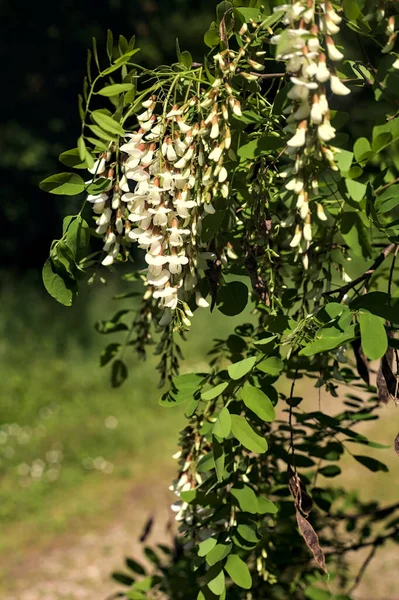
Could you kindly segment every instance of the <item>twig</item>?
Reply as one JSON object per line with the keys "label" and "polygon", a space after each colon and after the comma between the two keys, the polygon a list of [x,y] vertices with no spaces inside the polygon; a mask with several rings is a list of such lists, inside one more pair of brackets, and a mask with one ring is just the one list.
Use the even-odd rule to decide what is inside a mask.
{"label": "twig", "polygon": [[399,177],[394,180],[395,181],[390,182],[376,190],[376,195],[378,195],[393,185],[399,182]]}
{"label": "twig", "polygon": [[393,251],[396,246],[394,242],[384,248],[371,267],[367,270],[360,276],[346,285],[334,290],[322,294],[327,297],[334,294],[338,294],[341,301],[346,293],[364,281],[368,281],[377,269],[389,255]]}
{"label": "twig", "polygon": [[360,569],[356,577],[355,581],[351,587],[348,591],[349,596],[353,593],[360,583],[362,579],[367,568],[374,557],[377,551],[378,546],[377,545],[373,546],[372,546],[371,550],[362,564]]}

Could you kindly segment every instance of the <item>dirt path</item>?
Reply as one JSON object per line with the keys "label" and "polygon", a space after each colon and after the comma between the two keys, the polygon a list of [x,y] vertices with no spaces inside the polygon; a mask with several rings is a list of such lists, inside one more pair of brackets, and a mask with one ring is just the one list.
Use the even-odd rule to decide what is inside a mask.
{"label": "dirt path", "polygon": [[123,588],[111,580],[110,573],[114,570],[123,570],[125,556],[141,559],[141,546],[138,540],[144,524],[149,517],[154,517],[154,525],[148,538],[148,545],[170,541],[171,535],[167,531],[167,525],[171,517],[169,507],[172,497],[164,482],[159,482],[149,488],[143,485],[135,485],[113,514],[115,521],[99,529],[95,524],[77,536],[72,532],[57,539],[40,550],[28,549],[13,568],[8,579],[13,582],[4,598],[8,600],[103,600],[108,596]]}

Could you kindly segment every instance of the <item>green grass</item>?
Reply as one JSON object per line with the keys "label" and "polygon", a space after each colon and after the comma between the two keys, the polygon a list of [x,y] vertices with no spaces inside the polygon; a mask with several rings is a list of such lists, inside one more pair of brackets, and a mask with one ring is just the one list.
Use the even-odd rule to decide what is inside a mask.
{"label": "green grass", "polygon": [[[133,353],[125,355],[129,366],[129,378],[118,390],[111,389],[109,367],[99,368],[99,354],[108,342],[123,339],[124,332],[103,337],[95,332],[93,325],[96,320],[109,318],[115,310],[132,307],[132,299],[113,301],[111,295],[121,291],[116,283],[83,294],[72,309],[64,308],[47,296],[45,291],[24,281],[20,283],[6,282],[0,300],[0,358],[2,366],[2,384],[0,391],[0,521],[3,532],[0,541],[0,552],[5,552],[32,537],[44,538],[65,530],[73,523],[106,510],[100,501],[88,501],[92,490],[105,489],[108,505],[113,502],[141,471],[156,471],[159,465],[172,466],[171,454],[175,451],[178,432],[184,421],[184,407],[162,409],[158,404],[157,373],[154,368],[159,358],[150,355],[147,362],[139,362]],[[184,370],[206,367],[200,360],[211,347],[213,338],[224,335],[227,329],[232,331],[239,318],[233,324],[219,313],[210,316],[198,310],[188,342],[181,344],[185,357]]]}

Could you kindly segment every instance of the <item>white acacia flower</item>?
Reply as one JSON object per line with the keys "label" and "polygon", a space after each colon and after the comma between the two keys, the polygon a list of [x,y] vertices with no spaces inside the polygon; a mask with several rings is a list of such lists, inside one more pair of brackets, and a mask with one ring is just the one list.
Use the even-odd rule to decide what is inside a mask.
{"label": "white acacia flower", "polygon": [[[148,271],[147,279],[148,283],[157,287],[162,287],[169,281],[170,277],[170,273],[167,269],[163,269],[160,267],[158,268],[162,270],[159,272],[155,272],[158,273],[153,275],[150,271],[150,268]],[[156,269],[159,267],[154,267],[152,268]]]}
{"label": "white acacia flower", "polygon": [[319,99],[320,108],[323,115],[327,113],[329,111],[329,107],[326,95],[324,94],[320,94]]}
{"label": "white acacia flower", "polygon": [[306,101],[301,103],[297,109],[293,114],[294,119],[298,121],[305,119],[309,116],[310,112],[310,110],[309,103]]}
{"label": "white acacia flower", "polygon": [[105,208],[105,201],[101,202],[97,202],[93,204],[93,211],[94,213],[99,215],[102,214]]}
{"label": "white acacia flower", "polygon": [[342,19],[335,11],[330,2],[326,2],[325,5],[327,15],[328,15],[332,22],[338,25],[341,23]]}
{"label": "white acacia flower", "polygon": [[99,218],[97,222],[97,226],[108,226],[108,225],[110,222],[112,214],[112,212],[110,208],[106,208]]}
{"label": "white acacia flower", "polygon": [[315,124],[321,124],[323,120],[323,115],[318,97],[317,100],[313,100],[312,106],[310,112],[310,118],[312,123]]}
{"label": "white acacia flower", "polygon": [[103,203],[104,202],[108,199],[108,195],[106,193],[103,193],[95,195],[90,195],[90,193],[87,197],[87,201],[93,204]]}
{"label": "white acacia flower", "polygon": [[344,85],[336,75],[331,75],[331,82],[330,80],[331,88],[332,92],[337,95],[342,95],[344,96],[350,94],[350,89]]}
{"label": "white acacia flower", "polygon": [[395,62],[392,65],[393,68],[399,70],[399,58],[396,58]]}
{"label": "white acacia flower", "polygon": [[306,201],[304,201],[299,210],[300,214],[300,217],[304,220],[307,216],[309,212],[309,203]]}
{"label": "white acacia flower", "polygon": [[219,131],[220,133],[218,120],[217,116],[214,116],[212,120],[212,127],[210,133],[210,137],[211,139],[215,139],[219,137]]}
{"label": "white acacia flower", "polygon": [[100,174],[104,172],[106,167],[106,160],[103,158],[97,159],[94,163],[93,167],[88,169],[88,171],[92,174]]}
{"label": "white acacia flower", "polygon": [[182,133],[188,133],[190,130],[191,132],[192,127],[186,123],[185,123],[181,117],[178,117],[177,119],[177,123],[179,128]]}
{"label": "white acacia flower", "polygon": [[[178,299],[177,293],[179,293],[175,287],[168,286],[163,289],[157,290],[152,294],[155,299],[161,299],[163,306],[169,308],[173,310],[177,307]],[[184,484],[180,482],[176,485],[178,490],[183,491]]]}
{"label": "white acacia flower", "polygon": [[324,211],[324,210],[323,206],[319,203],[317,203],[317,217],[322,221],[326,221],[327,219],[327,217]]}
{"label": "white acacia flower", "polygon": [[101,264],[104,266],[111,266],[114,262],[114,257],[112,254],[108,254],[102,261]]}
{"label": "white acacia flower", "polygon": [[219,162],[223,152],[223,148],[220,146],[216,146],[210,153],[208,158],[211,160],[215,162]]}
{"label": "white acacia flower", "polygon": [[127,179],[128,179],[138,182],[148,181],[150,178],[150,174],[142,168],[137,166],[136,168],[130,169],[126,171],[126,175]]}
{"label": "white acacia flower", "polygon": [[188,211],[188,209],[194,208],[197,204],[194,200],[185,201],[181,199],[182,200],[176,200],[174,201],[174,205],[177,215],[182,218],[188,218],[190,215]]}
{"label": "white acacia flower", "polygon": [[340,30],[339,25],[335,24],[333,20],[329,14],[326,14],[324,18],[325,19],[321,19],[320,24],[320,28],[323,33],[325,32],[330,35],[334,35],[338,34]]}
{"label": "white acacia flower", "polygon": [[169,244],[174,247],[182,246],[184,244],[183,237],[183,236],[190,235],[190,230],[186,229],[180,229],[176,226],[172,226],[166,230],[170,232],[169,240]]}
{"label": "white acacia flower", "polygon": [[204,308],[208,308],[210,306],[206,299],[203,297],[199,291],[196,291],[195,296],[196,303],[198,307]]}
{"label": "white acacia flower", "polygon": [[306,241],[310,242],[312,239],[312,228],[310,222],[306,222],[303,227],[303,236]]}
{"label": "white acacia flower", "polygon": [[290,147],[295,148],[304,146],[306,141],[306,127],[302,127],[300,128],[298,127],[294,136],[289,140],[288,139],[287,145]]}
{"label": "white acacia flower", "polygon": [[152,254],[148,253],[145,256],[145,261],[150,265],[158,266],[162,266],[168,262],[168,256],[161,255],[153,256]]}
{"label": "white acacia flower", "polygon": [[330,77],[330,72],[326,64],[325,59],[323,60],[319,60],[316,73],[316,79],[321,83],[326,82]]}
{"label": "white acacia flower", "polygon": [[335,136],[336,131],[334,127],[332,127],[328,119],[324,117],[324,121],[318,128],[318,136],[321,141],[327,142],[334,138]]}
{"label": "white acacia flower", "polygon": [[320,48],[320,43],[318,37],[312,37],[307,40],[307,46],[310,52],[313,53],[318,53]]}
{"label": "white acacia flower", "polygon": [[326,36],[326,40],[327,50],[329,58],[333,61],[341,61],[344,57],[343,53],[340,52],[335,45],[333,40],[330,36]]}
{"label": "white acacia flower", "polygon": [[293,86],[289,91],[287,95],[288,98],[292,100],[305,101],[307,100],[308,96],[308,90],[305,86],[299,85],[293,85]]}
{"label": "white acacia flower", "polygon": [[303,55],[302,54],[298,56],[296,56],[296,55],[289,59],[286,66],[286,70],[289,72],[294,72],[292,73],[298,72],[301,68],[304,61]]}
{"label": "white acacia flower", "polygon": [[294,77],[289,78],[294,85],[299,86],[303,86],[310,90],[311,89],[317,89],[319,85],[315,82],[311,82],[305,79],[302,79],[294,76]]}
{"label": "white acacia flower", "polygon": [[111,232],[106,236],[106,240],[104,245],[103,248],[104,251],[108,252],[113,245],[116,241],[116,235],[112,232]]}
{"label": "white acacia flower", "polygon": [[169,209],[163,206],[159,207],[155,209],[151,208],[147,209],[151,216],[152,214],[153,216],[152,221],[154,226],[166,227],[168,220],[167,214],[171,212],[171,209]]}
{"label": "white acacia flower", "polygon": [[299,226],[297,225],[294,236],[290,243],[290,247],[293,248],[294,248],[298,247],[302,239],[302,232]]}
{"label": "white acacia flower", "polygon": [[170,273],[175,274],[180,274],[182,270],[182,266],[188,264],[188,258],[184,255],[179,255],[173,254],[167,257],[169,266]]}

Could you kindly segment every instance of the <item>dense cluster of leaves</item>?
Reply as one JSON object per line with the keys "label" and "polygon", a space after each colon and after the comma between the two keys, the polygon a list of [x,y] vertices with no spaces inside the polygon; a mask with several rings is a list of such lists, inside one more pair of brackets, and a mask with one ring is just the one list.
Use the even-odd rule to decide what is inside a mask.
{"label": "dense cluster of leaves", "polygon": [[[331,126],[338,131],[331,148],[317,142],[317,128],[302,120],[293,139],[287,140],[292,85],[321,86],[281,72],[278,56],[287,52],[287,9],[280,2],[236,1],[219,3],[215,20],[203,38],[210,51],[202,64],[193,63],[191,55],[177,47],[178,63],[149,72],[133,62],[135,41],[108,36],[107,50],[110,66],[101,71],[96,44],[88,59],[88,74],[80,104],[82,130],[75,149],[61,154],[60,161],[71,168],[92,170],[93,178],[89,183],[75,173],[62,173],[43,180],[41,188],[54,194],[101,194],[109,188],[111,176],[96,172],[95,156],[115,153],[114,169],[121,168],[119,142],[137,128],[137,115],[148,98],[162,98],[164,120],[195,93],[205,103],[225,84],[232,111],[222,106],[223,117],[231,129],[231,142],[222,167],[231,184],[226,195],[215,185],[211,208],[203,212],[199,201],[194,232],[216,258],[199,273],[197,284],[202,302],[207,296],[211,308],[232,317],[247,311],[243,321],[226,340],[215,340],[207,372],[178,374],[182,353],[175,336],[184,336],[197,307],[194,300],[181,300],[163,327],[163,307],[156,303],[148,284],[139,313],[128,324],[130,309],[118,311],[110,320],[96,324],[100,333],[124,332],[126,343],[110,343],[101,355],[101,365],[112,363],[112,382],[116,388],[129,376],[123,355],[132,346],[142,358],[157,335],[161,383],[170,383],[159,403],[166,408],[185,403],[188,422],[180,437],[179,473],[174,485],[180,536],[173,551],[161,546],[161,554],[146,549],[154,568],[149,572],[129,558],[127,566],[135,575],[116,574],[116,578],[130,587],[126,598],[215,599],[285,598],[350,599],[332,589],[351,590],[361,579],[351,582],[345,557],[349,551],[369,546],[372,555],[388,539],[399,542],[397,506],[379,508],[324,482],[340,475],[339,461],[346,451],[361,466],[372,472],[388,470],[383,463],[367,455],[368,447],[381,447],[355,430],[362,422],[378,418],[378,405],[398,398],[398,301],[395,262],[399,244],[399,137],[397,56],[393,52],[399,20],[395,3],[346,0],[341,4],[315,2],[315,10],[342,19],[340,41],[346,59],[331,70],[343,97],[329,97]],[[91,227],[86,202],[78,215],[65,218],[62,238],[54,243],[42,274],[48,292],[68,306],[77,292],[77,282],[89,272],[92,283],[99,274],[104,254],[89,238],[103,237]],[[318,177],[311,194],[306,191],[307,212],[300,211],[294,186],[285,183],[284,171],[293,172],[292,159],[300,160],[308,183]],[[373,117],[358,137],[348,116],[354,97],[360,101],[364,95],[373,100]],[[118,261],[125,264],[125,280],[146,282],[128,239],[121,234]],[[297,391],[297,381],[312,381],[320,396],[317,411]],[[245,66],[235,64],[231,82],[223,80],[231,57],[241,56],[247,55]],[[306,127],[313,136],[309,142],[297,142]],[[104,97],[111,101],[112,109],[96,108]],[[375,388],[372,361],[380,361]],[[343,404],[326,402],[325,397],[344,398]],[[218,126],[218,105],[209,118]],[[295,241],[304,231],[307,245]],[[352,443],[364,448],[352,454]],[[281,391],[288,380],[291,393]],[[92,77],[91,60],[99,73]]]}

